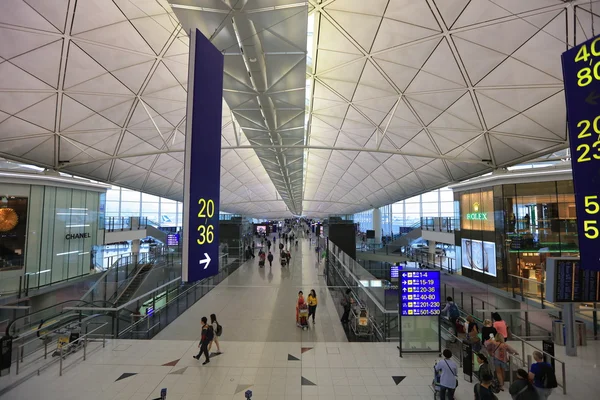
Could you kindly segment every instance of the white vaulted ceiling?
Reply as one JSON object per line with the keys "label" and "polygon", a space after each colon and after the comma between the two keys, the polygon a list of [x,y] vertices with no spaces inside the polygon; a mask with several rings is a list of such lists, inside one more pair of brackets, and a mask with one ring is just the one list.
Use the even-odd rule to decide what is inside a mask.
{"label": "white vaulted ceiling", "polygon": [[[589,0],[342,0],[172,0],[174,8],[165,0],[3,0],[0,4],[0,156],[66,172],[170,198],[182,199],[188,45],[186,29],[195,24],[226,54],[221,191],[222,210],[261,217],[279,217],[297,213],[313,216],[355,212],[396,201],[454,182],[563,149],[567,146],[560,54],[570,46],[592,37],[592,17]],[[264,83],[249,79],[239,41],[264,60]],[[308,38],[308,74],[305,62],[307,14],[314,34]],[[600,3],[593,1],[593,11],[600,14]],[[600,18],[595,16],[595,25],[600,33]],[[238,39],[231,20],[238,25]],[[308,123],[305,130],[305,105]]]}

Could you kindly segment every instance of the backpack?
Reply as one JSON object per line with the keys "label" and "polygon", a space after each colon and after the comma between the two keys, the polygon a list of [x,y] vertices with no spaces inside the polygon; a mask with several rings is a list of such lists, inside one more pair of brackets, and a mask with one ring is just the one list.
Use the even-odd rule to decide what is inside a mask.
{"label": "backpack", "polygon": [[452,303],[449,308],[448,311],[450,319],[451,318],[457,318],[461,315],[460,314],[459,310],[455,303]]}
{"label": "backpack", "polygon": [[222,334],[222,327],[217,321],[217,326],[216,333],[217,337],[220,337]]}
{"label": "backpack", "polygon": [[214,338],[214,331],[213,327],[209,325],[207,329],[206,336],[206,340],[209,342],[213,340]]}
{"label": "backpack", "polygon": [[554,388],[558,387],[556,377],[552,367],[545,363],[540,366],[540,380],[544,388]]}

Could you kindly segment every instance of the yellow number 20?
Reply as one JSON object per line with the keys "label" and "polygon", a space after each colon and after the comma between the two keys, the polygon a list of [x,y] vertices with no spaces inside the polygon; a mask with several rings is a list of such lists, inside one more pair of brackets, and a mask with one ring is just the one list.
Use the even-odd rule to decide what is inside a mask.
{"label": "yellow number 20", "polygon": [[596,226],[597,222],[597,221],[590,220],[586,220],[585,222],[584,220],[584,225],[585,237],[589,239],[595,239],[599,237],[600,233],[600,232]]}

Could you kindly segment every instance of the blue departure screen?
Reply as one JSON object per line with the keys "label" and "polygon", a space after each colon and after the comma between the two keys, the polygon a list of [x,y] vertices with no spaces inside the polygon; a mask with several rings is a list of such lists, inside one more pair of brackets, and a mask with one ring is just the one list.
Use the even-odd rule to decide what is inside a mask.
{"label": "blue departure screen", "polygon": [[440,314],[441,299],[440,288],[440,271],[400,271],[400,277],[399,288],[401,301],[400,302],[400,312],[402,316],[436,316]]}
{"label": "blue departure screen", "polygon": [[582,269],[600,271],[600,262],[598,252],[600,241],[600,59],[600,35],[576,46],[562,54],[563,75],[566,101],[569,138],[578,230],[579,250]]}

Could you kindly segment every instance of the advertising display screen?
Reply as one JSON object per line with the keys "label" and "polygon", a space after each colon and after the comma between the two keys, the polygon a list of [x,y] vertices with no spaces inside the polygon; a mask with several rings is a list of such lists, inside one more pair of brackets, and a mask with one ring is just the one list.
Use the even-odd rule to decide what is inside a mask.
{"label": "advertising display screen", "polygon": [[400,271],[400,280],[398,285],[400,293],[400,312],[402,316],[436,316],[440,314],[441,299],[440,282],[440,271]]}
{"label": "advertising display screen", "polygon": [[496,258],[495,243],[489,242],[462,238],[461,242],[462,248],[462,267],[487,274],[488,275],[496,277],[497,276],[496,265]]}
{"label": "advertising display screen", "polygon": [[562,54],[563,77],[566,100],[567,116],[573,181],[575,196],[576,210],[581,268],[600,271],[600,264],[597,251],[600,241],[600,106],[600,35],[568,50]]}
{"label": "advertising display screen", "polygon": [[266,228],[268,228],[264,225],[260,225],[256,226],[256,232],[260,234],[266,234]]}

